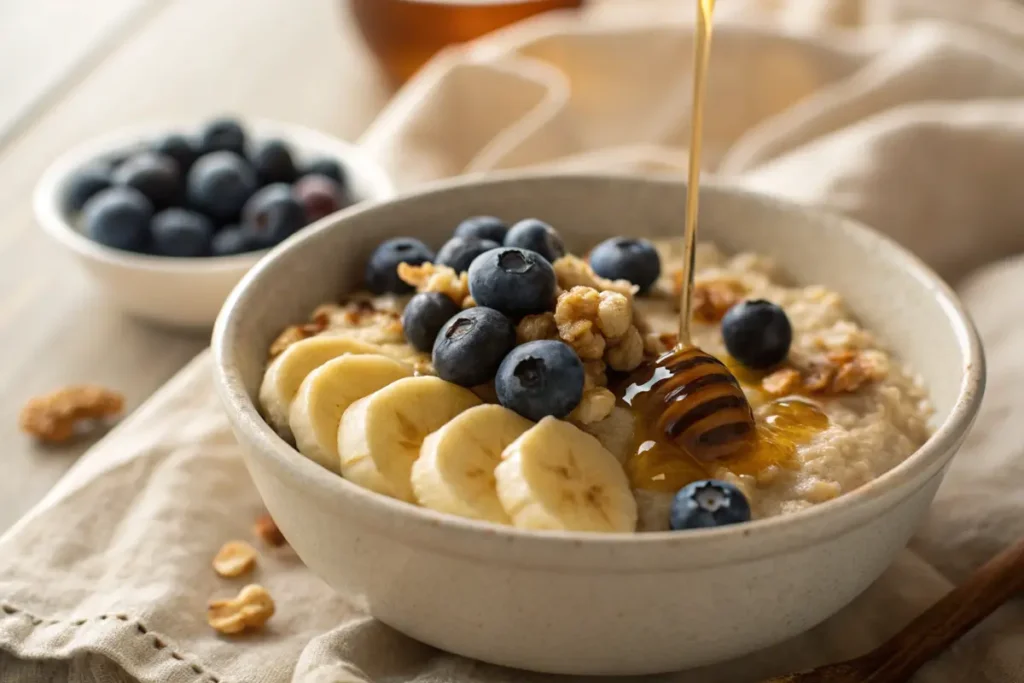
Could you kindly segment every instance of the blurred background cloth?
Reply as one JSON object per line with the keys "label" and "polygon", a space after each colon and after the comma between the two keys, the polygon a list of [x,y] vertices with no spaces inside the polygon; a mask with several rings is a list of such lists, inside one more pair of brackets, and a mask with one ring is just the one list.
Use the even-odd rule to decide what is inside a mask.
{"label": "blurred background cloth", "polygon": [[[727,665],[657,678],[680,683],[737,683],[860,654],[897,630],[992,554],[1024,532],[1024,422],[1012,416],[1023,409],[1024,319],[1024,206],[1016,187],[1024,172],[1024,8],[1008,0],[721,0],[718,12],[706,122],[707,168],[722,180],[844,212],[875,226],[912,249],[955,284],[977,321],[990,361],[989,389],[977,425],[950,470],[930,517],[914,542],[876,584],[839,615],[794,641]],[[265,551],[255,577],[278,601],[278,613],[262,633],[235,639],[218,638],[205,623],[206,600],[236,593],[239,584],[216,578],[209,562],[224,541],[246,537],[261,507],[211,390],[209,357],[204,353],[81,461],[47,498],[0,540],[0,681],[163,682],[535,681],[558,680],[471,662],[418,644],[366,617],[309,573],[289,550]],[[542,16],[438,56],[404,89],[366,134],[363,143],[406,189],[437,178],[521,167],[684,172],[688,129],[694,2],[649,0],[596,5],[583,15]],[[1006,607],[914,678],[916,683],[1019,683],[1024,680],[1024,608],[1019,601]]]}

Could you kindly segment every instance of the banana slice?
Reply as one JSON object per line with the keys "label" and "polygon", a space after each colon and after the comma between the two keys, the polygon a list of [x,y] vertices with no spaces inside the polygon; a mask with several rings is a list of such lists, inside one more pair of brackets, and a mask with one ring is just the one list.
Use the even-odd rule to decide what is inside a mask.
{"label": "banana slice", "polygon": [[300,386],[290,408],[289,421],[298,451],[331,471],[340,473],[338,446],[338,432],[342,414],[354,402],[400,379],[412,376],[413,371],[410,366],[388,357],[380,355],[350,353],[328,361],[308,374]]}
{"label": "banana slice", "polygon": [[372,354],[379,353],[375,346],[345,337],[320,335],[297,342],[290,346],[267,367],[259,393],[259,399],[266,418],[275,431],[288,441],[292,438],[289,422],[290,406],[302,382],[310,372],[329,360],[345,354]]}
{"label": "banana slice", "polygon": [[376,492],[409,502],[415,502],[411,481],[411,470],[425,438],[460,413],[482,403],[470,390],[434,377],[422,376],[401,379],[353,403],[343,414],[338,434],[338,448],[342,475],[353,482]]}
{"label": "banana slice", "polygon": [[547,416],[507,447],[495,472],[497,495],[515,527],[524,529],[608,532],[634,532],[637,524],[637,507],[624,471],[615,457],[595,438],[569,423]]}
{"label": "banana slice", "polygon": [[457,416],[425,439],[412,469],[411,481],[416,500],[423,507],[464,517],[502,524],[512,524],[502,507],[495,490],[494,469],[500,463],[502,451],[535,424],[500,405],[481,405],[469,409]]}

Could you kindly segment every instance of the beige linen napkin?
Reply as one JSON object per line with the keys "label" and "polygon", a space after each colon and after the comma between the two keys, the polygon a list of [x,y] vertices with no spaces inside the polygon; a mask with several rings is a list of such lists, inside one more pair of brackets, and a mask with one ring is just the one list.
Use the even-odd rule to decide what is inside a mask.
{"label": "beige linen napkin", "polygon": [[[658,678],[679,683],[735,683],[858,654],[890,635],[1003,545],[1024,533],[1024,421],[1013,418],[1024,406],[1018,387],[1024,382],[1024,256],[1024,208],[1016,193],[1024,171],[1024,10],[1009,0],[722,0],[715,40],[707,124],[709,169],[750,187],[843,211],[886,231],[957,283],[980,328],[990,360],[989,390],[978,424],[952,467],[926,527],[879,581],[838,616],[791,642],[727,665]],[[209,562],[223,541],[245,537],[261,507],[210,387],[210,358],[204,353],[83,459],[43,501],[0,540],[0,681],[151,682],[185,683],[242,681],[312,683],[408,681],[559,681],[473,662],[420,645],[361,614],[305,569],[289,549],[265,550],[255,578],[275,596],[279,611],[261,634],[230,639],[216,636],[204,622],[209,597],[233,595],[240,583],[215,577]],[[524,166],[683,170],[688,122],[692,2],[627,1],[598,6],[580,19],[569,15],[542,17],[437,57],[378,120],[362,142],[406,188],[439,177]],[[1024,604],[1010,604],[915,677],[917,683],[1021,683],[1024,679]]]}

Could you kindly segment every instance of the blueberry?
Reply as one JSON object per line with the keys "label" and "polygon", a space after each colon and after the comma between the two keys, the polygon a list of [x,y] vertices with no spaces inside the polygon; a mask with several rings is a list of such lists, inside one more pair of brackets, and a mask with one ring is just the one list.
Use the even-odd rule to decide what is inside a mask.
{"label": "blueberry", "polygon": [[504,246],[526,249],[536,252],[552,263],[559,258],[565,255],[566,251],[561,238],[555,230],[548,224],[536,219],[525,219],[517,223],[510,228],[504,239]]}
{"label": "blueberry", "polygon": [[99,192],[112,185],[111,170],[100,164],[91,164],[80,169],[70,177],[65,193],[65,204],[68,209],[74,212],[80,212],[88,200]]}
{"label": "blueberry", "polygon": [[412,346],[421,351],[431,352],[438,333],[447,321],[463,309],[450,298],[441,292],[424,292],[414,295],[405,308],[402,315],[402,326],[406,338]]}
{"label": "blueberry", "polygon": [[413,291],[413,287],[402,281],[397,274],[397,266],[403,262],[413,265],[417,265],[434,260],[434,254],[422,241],[412,238],[392,238],[381,243],[373,252],[368,260],[365,272],[366,287],[374,294],[394,293],[401,294]]}
{"label": "blueberry", "polygon": [[341,186],[334,180],[328,176],[317,174],[302,176],[293,186],[293,193],[303,206],[308,222],[313,222],[342,208],[343,194]]}
{"label": "blueberry", "polygon": [[182,190],[182,179],[176,162],[169,156],[153,152],[142,152],[132,156],[114,170],[112,178],[115,185],[121,185],[135,188],[147,197],[156,209],[172,206],[180,201]]}
{"label": "blueberry", "polygon": [[293,183],[298,175],[289,146],[281,139],[268,139],[255,144],[250,160],[261,185],[281,182],[286,183]]}
{"label": "blueberry", "polygon": [[516,344],[515,329],[510,320],[496,310],[481,306],[477,306],[460,312],[446,322],[435,339],[432,351],[432,361],[438,376],[447,381],[468,387],[483,384],[492,380],[502,361]]}
{"label": "blueberry", "polygon": [[647,291],[656,281],[660,275],[661,268],[659,255],[653,244],[649,240],[620,237],[616,237],[601,242],[590,252],[590,264],[595,273],[601,277],[613,280],[624,279],[638,286],[641,293]]}
{"label": "blueberry", "polygon": [[524,249],[503,247],[485,252],[474,260],[468,272],[470,294],[478,305],[494,308],[511,317],[515,318],[551,310],[554,304],[557,283],[554,271],[550,263],[538,253]]}
{"label": "blueberry", "polygon": [[89,237],[99,243],[111,247],[133,251],[142,251],[148,247],[150,229],[150,221],[153,215],[153,205],[140,191],[130,187],[119,187],[115,186],[101,191],[88,200],[83,209],[84,230]]}
{"label": "blueberry", "polygon": [[159,255],[181,257],[198,257],[210,255],[211,250],[211,242],[213,235],[213,225],[207,217],[190,210],[174,207],[162,211],[154,215],[151,226],[151,251]]}
{"label": "blueberry", "polygon": [[232,152],[220,151],[201,156],[194,164],[187,177],[187,193],[189,204],[219,222],[230,221],[236,219],[245,203],[257,189],[257,180],[254,172],[244,159]]}
{"label": "blueberry", "polygon": [[240,155],[244,154],[246,139],[246,133],[240,122],[233,118],[221,117],[207,122],[200,131],[198,137],[199,150],[201,154],[219,151],[228,151]]}
{"label": "blueberry", "polygon": [[581,360],[571,347],[558,340],[540,340],[526,343],[516,347],[503,360],[497,372],[495,386],[499,404],[529,419],[537,421],[547,416],[562,418],[568,415],[579,403],[582,397],[584,385],[584,369]]}
{"label": "blueberry", "polygon": [[763,300],[746,300],[731,307],[726,313],[721,322],[722,335],[729,354],[750,369],[767,369],[779,363],[786,358],[792,341],[792,327],[784,310],[776,304]]}
{"label": "blueberry", "polygon": [[674,495],[670,510],[670,527],[674,530],[681,530],[718,527],[726,525],[746,522],[751,519],[751,511],[749,503],[741,491],[732,484],[717,480],[703,480],[689,484]]}
{"label": "blueberry", "polygon": [[182,175],[186,174],[198,157],[198,151],[193,143],[186,136],[179,134],[169,134],[157,140],[153,145],[153,151],[170,157],[177,163],[179,171]]}
{"label": "blueberry", "polygon": [[456,228],[453,233],[455,237],[489,240],[502,245],[508,232],[508,226],[501,219],[491,216],[477,216],[463,220]]}
{"label": "blueberry", "polygon": [[243,225],[253,236],[255,244],[259,249],[274,246],[293,234],[306,224],[305,210],[293,194],[290,186],[283,183],[275,183],[259,189],[246,203],[242,212]]}
{"label": "blueberry", "polygon": [[452,268],[457,272],[467,271],[475,258],[484,252],[501,247],[499,243],[493,241],[473,238],[453,237],[441,247],[436,256],[435,263],[439,265],[444,265]]}
{"label": "blueberry", "polygon": [[347,181],[345,170],[337,159],[322,157],[311,161],[302,168],[302,176],[315,174],[329,177],[341,185],[345,185]]}
{"label": "blueberry", "polygon": [[213,256],[229,256],[249,252],[257,249],[253,235],[247,230],[236,225],[230,225],[221,229],[212,237],[211,252]]}

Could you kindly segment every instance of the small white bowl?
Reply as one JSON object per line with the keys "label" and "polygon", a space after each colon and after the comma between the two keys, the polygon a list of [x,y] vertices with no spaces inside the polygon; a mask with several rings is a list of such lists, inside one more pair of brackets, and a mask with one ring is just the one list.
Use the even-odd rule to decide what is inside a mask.
{"label": "small white bowl", "polygon": [[701,235],[729,251],[750,250],[772,256],[796,282],[824,284],[841,293],[854,314],[924,378],[936,410],[934,435],[903,463],[868,484],[828,502],[800,512],[716,529],[634,534],[530,532],[445,515],[379,495],[349,482],[302,456],[276,434],[260,416],[256,399],[271,342],[283,327],[306,319],[315,306],[359,287],[366,256],[380,240],[410,233],[437,247],[463,217],[487,213],[511,219],[535,215],[554,224],[575,254],[614,235],[681,236],[685,201],[684,183],[655,178],[516,174],[491,179],[456,182],[335,216],[283,245],[246,275],[228,300],[214,330],[215,383],[256,484],[271,514],[303,561],[325,581],[381,621],[432,646],[494,663],[546,672],[580,674],[643,674],[697,667],[750,653],[803,632],[841,609],[883,572],[917,528],[978,410],[984,386],[984,358],[974,328],[949,288],[917,259],[891,241],[850,220],[711,183],[701,191]]}
{"label": "small white bowl", "polygon": [[[66,208],[65,197],[69,182],[75,172],[93,162],[116,159],[145,148],[146,144],[163,135],[175,132],[190,134],[196,125],[170,122],[123,129],[76,146],[59,157],[44,173],[34,191],[34,207],[37,221],[56,242],[70,251],[88,271],[99,288],[125,311],[143,319],[170,326],[199,328],[212,326],[226,297],[244,274],[270,250],[263,250],[227,257],[181,258],[139,254],[102,245],[83,235]],[[355,146],[326,134],[300,125],[259,120],[244,120],[244,124],[252,139],[279,138],[290,144],[299,162],[320,156],[338,159],[346,171],[353,195],[361,201],[385,199],[394,195],[393,185],[384,170]]]}

